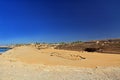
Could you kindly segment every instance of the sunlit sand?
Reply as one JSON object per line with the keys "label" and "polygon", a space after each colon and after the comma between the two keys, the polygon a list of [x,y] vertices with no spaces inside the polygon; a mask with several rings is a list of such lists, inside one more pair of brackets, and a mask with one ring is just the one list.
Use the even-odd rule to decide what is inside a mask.
{"label": "sunlit sand", "polygon": [[[95,53],[83,52],[73,51],[63,50],[59,50],[51,48],[41,49],[39,50],[32,46],[22,46],[20,47],[16,47],[0,55],[0,73],[2,73],[0,79],[3,80],[19,80],[23,79],[28,80],[32,78],[34,80],[56,80],[66,79],[73,80],[85,79],[86,80],[93,79],[91,80],[102,79],[104,80],[109,79],[118,79],[120,74],[120,55],[118,54],[106,54],[94,52]],[[111,75],[113,74],[116,76],[108,76]],[[89,77],[87,76],[90,75]],[[75,77],[70,77],[73,76]],[[3,70],[5,71],[2,71]],[[107,74],[104,74],[105,73]],[[34,77],[31,77],[32,76]],[[88,77],[85,77],[86,76]]]}
{"label": "sunlit sand", "polygon": [[91,67],[104,66],[102,67],[107,66],[120,66],[120,55],[118,54],[106,54],[94,52],[93,53],[85,52],[69,51],[65,50],[49,49],[43,49],[39,50],[34,47],[28,46],[20,46],[22,47],[17,47],[3,54],[2,56],[15,59],[19,61],[24,62],[30,64],[37,64],[54,65],[59,65],[68,66],[85,67]]}

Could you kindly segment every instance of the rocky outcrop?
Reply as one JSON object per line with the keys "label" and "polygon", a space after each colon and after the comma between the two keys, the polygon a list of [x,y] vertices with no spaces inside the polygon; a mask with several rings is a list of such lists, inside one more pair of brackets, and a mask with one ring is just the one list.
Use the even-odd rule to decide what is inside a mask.
{"label": "rocky outcrop", "polygon": [[109,39],[107,40],[98,40],[86,42],[71,44],[72,43],[66,44],[62,44],[57,46],[56,49],[63,49],[68,50],[81,51],[96,52],[111,53],[116,53],[120,54],[120,39]]}

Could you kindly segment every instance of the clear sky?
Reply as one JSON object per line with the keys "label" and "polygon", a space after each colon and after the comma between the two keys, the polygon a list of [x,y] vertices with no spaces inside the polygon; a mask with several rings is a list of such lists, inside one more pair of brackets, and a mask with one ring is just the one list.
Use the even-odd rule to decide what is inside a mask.
{"label": "clear sky", "polygon": [[88,40],[100,39],[113,38],[120,38],[120,0],[0,0],[0,44],[1,44],[22,43],[40,41],[38,42],[53,42],[70,41],[83,40],[81,41]]}

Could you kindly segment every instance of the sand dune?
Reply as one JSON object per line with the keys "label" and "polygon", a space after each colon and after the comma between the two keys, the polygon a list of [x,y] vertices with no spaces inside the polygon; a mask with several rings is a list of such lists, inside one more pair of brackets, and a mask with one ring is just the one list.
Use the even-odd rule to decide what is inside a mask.
{"label": "sand dune", "polygon": [[1,56],[3,56],[7,58],[13,58],[22,62],[24,62],[30,64],[37,64],[54,65],[59,65],[70,66],[85,67],[89,67],[106,66],[120,66],[120,55],[118,54],[110,54],[94,53],[81,52],[73,51],[62,50],[50,49],[43,49],[39,50],[34,47],[28,46],[20,46],[22,47],[17,47],[9,51],[8,51]]}
{"label": "sand dune", "polygon": [[43,49],[39,50],[34,47],[28,46],[20,46],[22,47],[17,47],[4,53],[1,55],[0,56],[0,80],[119,80],[120,78],[120,55],[114,54],[110,54],[92,53],[80,52],[63,50],[49,49]]}

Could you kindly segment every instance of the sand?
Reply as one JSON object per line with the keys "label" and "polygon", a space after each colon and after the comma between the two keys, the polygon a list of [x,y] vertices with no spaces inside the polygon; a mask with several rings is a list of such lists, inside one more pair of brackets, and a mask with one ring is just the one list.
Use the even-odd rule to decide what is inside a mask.
{"label": "sand", "polygon": [[64,50],[48,49],[43,49],[39,50],[34,47],[28,46],[21,46],[23,47],[18,47],[11,50],[3,54],[4,57],[13,58],[18,60],[22,62],[24,62],[30,64],[37,64],[54,65],[60,65],[69,66],[86,67],[90,67],[105,66],[103,67],[108,66],[120,66],[120,55],[118,54],[111,54],[95,53],[97,52],[91,53],[85,52],[81,53],[83,52],[71,51]]}
{"label": "sand", "polygon": [[17,47],[4,53],[5,54],[0,55],[0,80],[120,80],[120,55],[118,54],[112,54],[94,53],[83,52],[71,51],[64,50],[48,49],[41,49],[39,50],[34,47],[30,46],[20,46],[22,47]]}

